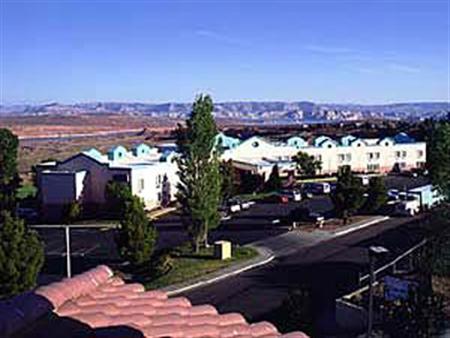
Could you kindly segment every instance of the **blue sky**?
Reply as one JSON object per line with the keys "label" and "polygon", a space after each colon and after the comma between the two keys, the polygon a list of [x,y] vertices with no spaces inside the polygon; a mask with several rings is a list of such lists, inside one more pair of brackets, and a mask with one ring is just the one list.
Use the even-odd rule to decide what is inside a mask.
{"label": "blue sky", "polygon": [[209,92],[216,101],[245,100],[311,100],[319,102],[351,102],[372,103],[449,100],[449,77],[450,5],[448,0],[391,0],[205,1],[101,1],[97,0],[87,1],[16,1],[0,0],[1,20],[0,77],[1,103],[39,102],[122,101],[162,102],[170,101],[189,102],[200,92]]}

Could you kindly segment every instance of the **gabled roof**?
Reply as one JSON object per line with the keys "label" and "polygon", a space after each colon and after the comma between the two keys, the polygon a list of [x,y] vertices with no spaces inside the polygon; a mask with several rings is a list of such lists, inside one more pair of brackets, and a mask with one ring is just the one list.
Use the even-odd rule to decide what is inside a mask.
{"label": "gabled roof", "polygon": [[350,146],[352,142],[353,141],[358,138],[354,137],[356,136],[351,135],[347,135],[342,137],[341,136],[340,142],[342,146]]}
{"label": "gabled roof", "polygon": [[397,143],[414,143],[415,141],[415,139],[411,137],[406,133],[405,132],[401,132],[394,136],[393,138],[396,144]]}
{"label": "gabled roof", "polygon": [[190,338],[211,337],[263,337],[308,338],[304,333],[296,332],[284,335],[280,334],[275,326],[267,322],[249,324],[243,316],[237,313],[221,314],[211,305],[202,305],[192,306],[189,300],[184,297],[169,298],[166,293],[156,290],[147,292],[141,284],[125,284],[122,279],[114,275],[107,266],[100,266],[78,276],[38,288],[35,292],[27,293],[0,303],[0,332],[10,337],[30,338],[41,337],[51,338],[70,337],[157,337]]}
{"label": "gabled roof", "polygon": [[303,138],[298,136],[293,136],[288,139],[286,143],[288,144],[286,145],[297,147],[297,148],[304,147],[308,146],[308,142]]}
{"label": "gabled roof", "polygon": [[331,139],[331,138],[327,136],[322,135],[317,137],[316,137],[313,142],[314,146],[318,147],[322,146],[323,143],[327,141],[330,141],[335,142],[335,141]]}

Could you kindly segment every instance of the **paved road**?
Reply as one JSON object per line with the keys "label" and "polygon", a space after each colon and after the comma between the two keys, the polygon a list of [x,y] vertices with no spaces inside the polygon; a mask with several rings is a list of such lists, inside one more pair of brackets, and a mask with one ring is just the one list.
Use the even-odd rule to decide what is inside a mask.
{"label": "paved road", "polygon": [[424,235],[424,231],[408,218],[395,218],[344,236],[331,239],[314,246],[300,246],[301,240],[295,241],[295,235],[301,239],[301,233],[291,233],[277,237],[277,247],[294,247],[293,250],[285,250],[286,255],[282,255],[268,265],[199,289],[195,289],[184,293],[194,304],[209,303],[214,305],[222,312],[239,311],[252,320],[271,320],[271,312],[278,307],[291,289],[296,287],[301,283],[306,283],[317,287],[325,293],[328,289],[337,285],[338,293],[344,294],[354,287],[359,274],[367,271],[367,248],[371,245],[383,245],[392,251],[391,257],[405,250],[421,240]]}

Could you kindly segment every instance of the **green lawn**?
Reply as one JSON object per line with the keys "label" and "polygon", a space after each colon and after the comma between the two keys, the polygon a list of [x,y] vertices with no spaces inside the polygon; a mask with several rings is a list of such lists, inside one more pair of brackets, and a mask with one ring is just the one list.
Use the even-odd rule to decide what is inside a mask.
{"label": "green lawn", "polygon": [[253,248],[247,247],[233,247],[232,258],[227,260],[218,260],[213,257],[213,247],[204,249],[198,254],[191,254],[187,246],[184,246],[178,249],[178,254],[171,256],[174,260],[173,267],[168,273],[158,278],[145,283],[146,289],[155,289],[183,282],[202,276],[233,264],[237,262],[244,261],[256,257],[258,253]]}
{"label": "green lawn", "polygon": [[35,197],[37,193],[37,189],[33,184],[29,183],[26,183],[23,185],[18,189],[17,188],[16,197],[20,200],[22,200],[28,198],[33,198]]}

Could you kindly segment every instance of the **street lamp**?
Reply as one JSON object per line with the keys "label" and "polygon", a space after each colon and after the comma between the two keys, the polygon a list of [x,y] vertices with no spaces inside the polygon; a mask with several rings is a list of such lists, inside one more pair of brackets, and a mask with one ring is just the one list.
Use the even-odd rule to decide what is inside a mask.
{"label": "street lamp", "polygon": [[372,246],[368,248],[369,258],[370,277],[369,284],[369,295],[368,316],[367,337],[370,338],[372,334],[373,318],[373,285],[376,279],[375,272],[375,263],[378,258],[386,254],[390,251],[384,247],[380,246]]}

